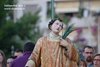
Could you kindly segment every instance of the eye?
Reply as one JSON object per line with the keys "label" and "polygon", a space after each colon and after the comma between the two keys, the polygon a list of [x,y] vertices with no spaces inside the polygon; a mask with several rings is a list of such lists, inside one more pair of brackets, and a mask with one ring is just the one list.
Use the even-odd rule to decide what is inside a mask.
{"label": "eye", "polygon": [[100,61],[100,59],[94,59],[94,61]]}
{"label": "eye", "polygon": [[59,25],[59,23],[56,23],[56,25]]}
{"label": "eye", "polygon": [[63,25],[59,25],[62,27],[63,27]]}
{"label": "eye", "polygon": [[84,52],[87,54],[93,54],[93,52]]}

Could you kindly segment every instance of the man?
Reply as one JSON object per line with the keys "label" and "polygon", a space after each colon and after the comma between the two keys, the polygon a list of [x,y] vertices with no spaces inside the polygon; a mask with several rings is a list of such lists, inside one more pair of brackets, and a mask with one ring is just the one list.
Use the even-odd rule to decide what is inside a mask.
{"label": "man", "polygon": [[14,56],[17,58],[23,55],[23,50],[19,49],[16,49],[15,53],[14,51]]}
{"label": "man", "polygon": [[14,61],[12,60],[15,60],[17,56],[12,56],[8,58],[7,61],[7,67],[10,67],[12,62]]}
{"label": "man", "polygon": [[24,51],[23,56],[21,56],[15,59],[12,63],[10,67],[25,67],[25,65],[28,60],[28,59],[32,52],[34,48],[35,44],[34,44],[31,42],[27,42],[24,46]]}
{"label": "man", "polygon": [[94,51],[93,47],[89,46],[85,46],[83,49],[83,55],[85,62],[86,60],[87,66],[88,67],[93,67],[93,59]]}
{"label": "man", "polygon": [[93,61],[94,67],[100,67],[100,54],[96,54],[94,57]]}
{"label": "man", "polygon": [[78,57],[78,53],[76,49],[75,49],[73,45],[67,37],[66,40],[62,39],[62,38],[59,34],[60,32],[63,28],[63,24],[61,20],[59,19],[54,19],[50,21],[48,25],[48,27],[51,31],[49,35],[41,37],[37,42],[35,47],[30,57],[28,63],[27,61],[26,67],[77,67]]}

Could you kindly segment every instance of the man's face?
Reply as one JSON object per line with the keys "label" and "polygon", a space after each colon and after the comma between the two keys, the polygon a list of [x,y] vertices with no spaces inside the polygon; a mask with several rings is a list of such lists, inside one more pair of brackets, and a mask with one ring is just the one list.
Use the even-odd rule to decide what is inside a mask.
{"label": "man's face", "polygon": [[94,67],[100,67],[100,56],[95,56],[93,60]]}
{"label": "man's face", "polygon": [[92,62],[93,54],[93,49],[91,48],[85,48],[83,54],[84,57],[87,62]]}
{"label": "man's face", "polygon": [[62,22],[61,22],[58,20],[57,20],[52,24],[51,29],[54,33],[58,33],[62,30],[62,26],[63,26]]}
{"label": "man's face", "polygon": [[21,52],[15,52],[14,55],[15,56],[19,57],[23,55],[23,53]]}

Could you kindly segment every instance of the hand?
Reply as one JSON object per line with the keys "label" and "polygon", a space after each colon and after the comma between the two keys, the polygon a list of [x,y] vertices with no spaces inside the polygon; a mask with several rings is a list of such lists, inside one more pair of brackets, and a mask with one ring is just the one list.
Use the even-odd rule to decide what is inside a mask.
{"label": "hand", "polygon": [[68,44],[68,42],[66,40],[62,39],[61,38],[60,45],[61,46],[67,48]]}
{"label": "hand", "polygon": [[35,67],[35,64],[33,60],[28,60],[28,61],[25,66],[26,67]]}

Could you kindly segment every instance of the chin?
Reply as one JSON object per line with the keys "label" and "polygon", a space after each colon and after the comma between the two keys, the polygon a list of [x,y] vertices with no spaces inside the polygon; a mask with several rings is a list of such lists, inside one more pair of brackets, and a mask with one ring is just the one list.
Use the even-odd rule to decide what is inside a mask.
{"label": "chin", "polygon": [[54,32],[55,34],[59,34],[59,32]]}

